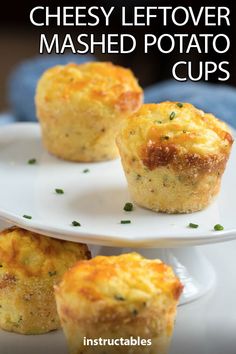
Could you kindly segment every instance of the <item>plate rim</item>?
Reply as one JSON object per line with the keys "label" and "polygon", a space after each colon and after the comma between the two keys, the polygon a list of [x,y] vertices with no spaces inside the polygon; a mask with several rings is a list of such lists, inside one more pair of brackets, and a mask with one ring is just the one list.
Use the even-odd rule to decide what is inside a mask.
{"label": "plate rim", "polygon": [[[142,247],[146,248],[157,247],[163,248],[170,247],[177,247],[199,245],[203,244],[225,242],[230,241],[236,238],[236,227],[229,230],[217,231],[212,231],[209,233],[204,232],[200,234],[195,234],[187,235],[183,237],[178,232],[173,236],[169,237],[165,236],[148,237],[140,236],[136,240],[134,235],[129,237],[128,239],[126,235],[113,236],[115,235],[108,236],[98,232],[95,234],[82,229],[78,230],[66,230],[48,225],[45,228],[40,222],[34,221],[32,225],[32,220],[23,219],[22,217],[6,210],[0,209],[0,218],[4,220],[31,231],[41,233],[47,236],[67,240],[74,242],[84,242],[97,245],[112,246],[121,246]],[[16,122],[0,126],[0,134],[4,130],[14,129],[27,127],[27,129],[40,129],[40,124],[37,122]],[[236,134],[236,130],[231,127],[234,137]]]}

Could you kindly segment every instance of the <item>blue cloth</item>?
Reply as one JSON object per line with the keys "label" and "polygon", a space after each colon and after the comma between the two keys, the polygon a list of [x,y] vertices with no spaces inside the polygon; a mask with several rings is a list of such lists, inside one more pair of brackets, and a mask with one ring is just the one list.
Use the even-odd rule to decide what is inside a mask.
{"label": "blue cloth", "polygon": [[8,83],[7,94],[9,103],[12,112],[16,119],[22,121],[36,121],[34,99],[37,82],[40,77],[45,70],[56,65],[64,65],[71,62],[78,63],[83,63],[89,61],[93,61],[96,59],[92,56],[88,55],[74,55],[72,54],[68,55],[65,54],[61,55],[44,55],[33,58],[25,61],[20,64],[14,69],[9,78]]}
{"label": "blue cloth", "polygon": [[[226,85],[210,84],[206,83],[180,82],[169,80],[151,86],[145,89],[145,102],[150,102],[154,103],[168,100],[172,100],[182,102],[189,102],[206,112],[210,112],[232,125],[236,128],[236,89]],[[95,60],[94,56],[86,55],[64,55],[43,55],[23,62],[13,71],[9,79],[8,90],[8,96],[11,110],[16,120],[29,121],[36,121],[35,112],[34,98],[36,85],[39,78],[46,69],[58,64],[65,64],[71,62],[81,63]]]}
{"label": "blue cloth", "polygon": [[3,125],[15,122],[16,120],[16,119],[11,113],[7,112],[4,112],[0,114],[0,125]]}
{"label": "blue cloth", "polygon": [[236,88],[225,85],[213,84],[195,82],[178,82],[173,80],[169,80],[148,87],[145,91],[145,103],[155,103],[170,100],[170,101],[187,102],[194,104],[198,108],[202,109],[203,111],[212,113],[219,118],[225,121],[232,126],[236,128]]}

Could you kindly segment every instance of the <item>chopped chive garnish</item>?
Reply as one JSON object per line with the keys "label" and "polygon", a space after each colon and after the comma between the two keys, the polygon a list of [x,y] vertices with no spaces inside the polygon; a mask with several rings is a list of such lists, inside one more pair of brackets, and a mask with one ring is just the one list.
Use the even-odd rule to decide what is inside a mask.
{"label": "chopped chive garnish", "polygon": [[134,309],[132,312],[133,316],[135,316],[135,318],[138,314],[138,310]]}
{"label": "chopped chive garnish", "polygon": [[191,228],[197,228],[200,226],[197,224],[191,223],[190,222],[188,226]]}
{"label": "chopped chive garnish", "polygon": [[123,224],[130,224],[132,222],[129,220],[121,220],[120,223]]}
{"label": "chopped chive garnish", "polygon": [[28,219],[32,219],[32,216],[28,215],[23,215],[24,218]]}
{"label": "chopped chive garnish", "polygon": [[28,160],[28,164],[32,164],[31,165],[36,163],[38,161],[34,158]]}
{"label": "chopped chive garnish", "polygon": [[183,103],[179,102],[178,104],[177,102],[177,106],[180,108],[184,107],[183,106]]}
{"label": "chopped chive garnish", "polygon": [[133,204],[129,202],[127,202],[124,206],[123,210],[124,210],[128,212],[132,211],[133,209]]}
{"label": "chopped chive garnish", "polygon": [[82,226],[81,225],[80,223],[76,221],[72,221],[72,225],[76,227],[78,226]]}
{"label": "chopped chive garnish", "polygon": [[118,294],[117,293],[114,297],[116,300],[121,301],[125,301],[125,298],[122,296]]}
{"label": "chopped chive garnish", "polygon": [[155,120],[154,123],[162,124],[162,121],[158,120]]}
{"label": "chopped chive garnish", "polygon": [[89,169],[85,169],[84,168],[83,173],[87,173],[91,171]]}
{"label": "chopped chive garnish", "polygon": [[224,230],[224,227],[221,225],[220,224],[216,224],[214,227],[215,232],[216,231],[220,231]]}
{"label": "chopped chive garnish", "polygon": [[57,194],[64,194],[64,190],[62,189],[56,188],[55,191]]}
{"label": "chopped chive garnish", "polygon": [[175,117],[176,113],[174,112],[172,112],[169,117],[170,120],[173,120]]}
{"label": "chopped chive garnish", "polygon": [[164,136],[163,139],[165,140],[169,140],[169,136]]}
{"label": "chopped chive garnish", "polygon": [[57,273],[57,271],[50,271],[48,272],[49,276],[55,276]]}

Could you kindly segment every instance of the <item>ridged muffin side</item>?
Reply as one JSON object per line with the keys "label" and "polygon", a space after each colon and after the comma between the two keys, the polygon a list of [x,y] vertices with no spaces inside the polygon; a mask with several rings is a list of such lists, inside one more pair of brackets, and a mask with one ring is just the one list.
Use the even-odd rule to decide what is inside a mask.
{"label": "ridged muffin side", "polygon": [[9,331],[25,334],[39,334],[60,328],[60,323],[57,313],[53,287],[56,283],[60,281],[64,272],[70,268],[77,260],[90,258],[90,253],[86,245],[53,239],[16,227],[14,227],[0,232],[0,328]]}

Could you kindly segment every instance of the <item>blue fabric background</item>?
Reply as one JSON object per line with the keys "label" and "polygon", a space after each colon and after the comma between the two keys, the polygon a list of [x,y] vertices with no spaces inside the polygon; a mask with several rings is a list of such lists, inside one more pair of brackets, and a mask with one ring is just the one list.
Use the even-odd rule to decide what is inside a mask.
{"label": "blue fabric background", "polygon": [[173,80],[169,80],[152,86],[145,90],[145,102],[149,103],[158,102],[169,100],[184,102],[188,102],[194,104],[196,107],[208,112],[212,113],[221,119],[233,126],[236,127],[236,89],[227,85],[213,84],[194,82],[178,82]]}
{"label": "blue fabric background", "polygon": [[[187,82],[178,82],[171,80],[155,84],[145,89],[145,102],[149,102],[153,103],[168,100],[172,100],[182,102],[189,102],[206,111],[214,114],[219,118],[224,120],[236,128],[236,88],[225,85]],[[95,60],[94,56],[72,55],[44,55],[25,61],[16,67],[9,78],[8,87],[8,99],[12,114],[6,114],[0,118],[0,124],[4,124],[15,120],[22,121],[36,121],[35,113],[34,98],[36,85],[39,78],[47,68],[59,64],[65,64],[71,62],[81,63]]]}
{"label": "blue fabric background", "polygon": [[34,99],[37,82],[40,77],[45,70],[56,65],[63,65],[71,62],[79,63],[83,63],[87,61],[93,61],[96,59],[92,56],[86,55],[87,56],[79,55],[44,55],[24,61],[15,68],[9,78],[7,90],[7,95],[10,107],[13,114],[17,120],[24,121],[36,121]]}

